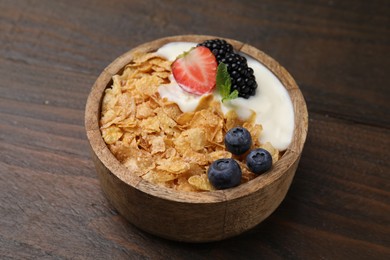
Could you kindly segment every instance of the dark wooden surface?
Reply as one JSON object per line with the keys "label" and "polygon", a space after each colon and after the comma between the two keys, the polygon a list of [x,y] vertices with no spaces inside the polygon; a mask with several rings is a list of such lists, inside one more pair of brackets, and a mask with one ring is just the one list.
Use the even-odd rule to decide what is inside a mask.
{"label": "dark wooden surface", "polygon": [[[305,0],[261,1],[204,1],[78,0],[0,0],[0,259],[204,259],[250,259],[254,258],[275,259],[390,259],[390,165],[389,160],[390,132],[390,2],[386,0],[364,1]],[[266,52],[287,68],[297,81],[307,101],[310,117],[308,138],[296,176],[284,202],[267,220],[252,230],[238,237],[217,243],[191,244],[172,242],[144,233],[125,221],[106,200],[100,188],[91,159],[83,125],[84,105],[90,88],[101,71],[117,56],[141,43],[165,36],[190,33],[218,35],[246,42]]]}

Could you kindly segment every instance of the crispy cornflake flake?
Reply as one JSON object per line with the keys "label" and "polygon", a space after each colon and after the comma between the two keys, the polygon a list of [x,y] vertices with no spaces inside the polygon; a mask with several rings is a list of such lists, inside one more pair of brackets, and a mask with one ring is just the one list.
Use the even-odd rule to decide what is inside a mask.
{"label": "crispy cornflake flake", "polygon": [[223,150],[218,150],[220,151],[215,151],[208,153],[207,160],[208,158],[209,163],[211,163],[216,160],[223,158],[232,158],[232,154],[230,152]]}
{"label": "crispy cornflake flake", "polygon": [[[197,192],[214,190],[207,177],[207,169],[212,162],[221,158],[233,158],[232,154],[225,149],[224,136],[229,129],[236,126],[245,126],[249,131],[254,141],[254,147],[262,147],[270,152],[275,163],[279,158],[279,151],[269,143],[261,144],[259,138],[262,130],[261,126],[255,123],[256,114],[254,112],[247,121],[242,121],[233,110],[224,115],[220,102],[214,99],[213,95],[205,95],[200,101],[195,111],[183,113],[177,104],[161,98],[157,90],[160,85],[170,83],[171,69],[171,62],[159,56],[155,53],[134,53],[133,61],[124,68],[122,74],[113,76],[111,87],[106,89],[102,102],[100,124],[100,129],[104,140],[113,154],[131,173],[141,177],[145,180],[159,185],[177,190]],[[246,182],[256,177],[247,167],[243,159],[238,159],[243,174],[242,182]]]}
{"label": "crispy cornflake flake", "polygon": [[260,145],[259,137],[260,137],[262,130],[262,126],[258,124],[255,124],[254,120],[252,120],[245,122],[243,125],[243,127],[247,129],[250,133],[253,141],[253,145],[257,147]]}
{"label": "crispy cornflake flake", "polygon": [[217,142],[221,142],[223,138],[222,139],[223,134],[222,132],[224,123],[224,119],[220,117],[219,113],[217,113],[211,108],[207,108],[209,109],[204,109],[196,112],[189,124],[190,128],[203,128],[206,134],[206,139],[210,142],[216,141]]}
{"label": "crispy cornflake flake", "polygon": [[139,119],[145,119],[147,118],[155,115],[154,111],[150,106],[150,102],[144,102],[138,105],[137,104],[136,111],[136,118]]}
{"label": "crispy cornflake flake", "polygon": [[189,183],[190,184],[198,190],[205,191],[209,191],[214,190],[213,186],[210,183],[206,174],[201,174],[203,175],[196,175],[189,177],[188,181]]}
{"label": "crispy cornflake flake", "polygon": [[262,148],[266,150],[271,154],[272,158],[272,162],[274,163],[278,161],[279,159],[279,154],[280,154],[278,149],[274,148],[270,142],[266,142],[268,143],[265,143],[261,145],[260,144],[260,148]]}
{"label": "crispy cornflake flake", "polygon": [[230,110],[230,112],[229,110],[225,116],[226,117],[225,122],[225,131],[227,131],[232,128],[243,125],[241,119],[240,121],[237,114],[234,110]]}
{"label": "crispy cornflake flake", "polygon": [[122,137],[123,133],[119,127],[114,126],[110,126],[110,127],[103,129],[102,130],[102,136],[104,140],[107,144],[113,144],[117,141]]}
{"label": "crispy cornflake flake", "polygon": [[183,128],[189,127],[188,126],[193,118],[195,114],[195,112],[185,112],[187,113],[183,113],[177,117],[177,120],[176,120],[179,125],[183,126]]}
{"label": "crispy cornflake flake", "polygon": [[[173,181],[173,180],[177,179],[177,174],[174,173],[161,170],[153,170],[155,171],[151,171],[152,175],[153,175],[152,180],[153,180],[152,182],[159,184],[163,184],[167,182]],[[165,186],[164,184],[163,186]]]}
{"label": "crispy cornflake flake", "polygon": [[175,121],[177,121],[177,119],[182,113],[180,109],[176,103],[168,102],[164,102],[162,108],[163,110],[168,116],[169,117]]}
{"label": "crispy cornflake flake", "polygon": [[188,182],[188,177],[186,176],[181,176],[177,179],[176,184],[174,188],[177,190],[184,191],[190,192],[188,191],[197,191],[197,189],[192,185]]}
{"label": "crispy cornflake flake", "polygon": [[161,129],[165,133],[169,135],[173,135],[175,133],[174,128],[177,124],[173,119],[166,114],[162,108],[159,108],[154,111],[157,113],[157,117],[159,122],[159,125]]}
{"label": "crispy cornflake flake", "polygon": [[190,149],[186,149],[182,155],[182,159],[187,162],[192,163],[196,163],[201,166],[205,166],[208,164],[207,155],[204,153],[196,152]]}
{"label": "crispy cornflake flake", "polygon": [[160,126],[159,121],[158,121],[156,116],[152,117],[149,117],[140,121],[139,124],[140,127],[147,133],[155,133],[160,131]]}
{"label": "crispy cornflake flake", "polygon": [[155,71],[165,71],[170,72],[171,70],[171,62],[170,62],[163,58],[159,57],[155,57],[154,59],[150,60],[150,64],[155,65],[154,67],[162,68],[157,70]]}
{"label": "crispy cornflake flake", "polygon": [[182,160],[176,160],[162,159],[157,162],[157,164],[158,164],[156,168],[159,170],[165,171],[170,173],[179,174],[186,172],[190,169],[190,164]]}
{"label": "crispy cornflake flake", "polygon": [[164,152],[166,150],[165,146],[164,137],[160,136],[153,136],[150,138],[151,152],[152,155],[160,152]]}
{"label": "crispy cornflake flake", "polygon": [[163,155],[162,154],[162,158],[170,159],[174,159],[172,158],[176,157],[177,153],[176,149],[172,147],[168,147],[165,151]]}
{"label": "crispy cornflake flake", "polygon": [[136,161],[137,165],[142,172],[145,173],[151,170],[156,168],[156,164],[153,157],[152,156],[149,152],[141,150],[133,150],[132,155],[132,156],[136,158]]}
{"label": "crispy cornflake flake", "polygon": [[244,183],[249,181],[255,178],[257,176],[252,172],[250,171],[244,162],[238,161],[239,164],[241,168],[242,173],[242,177],[241,182]]}
{"label": "crispy cornflake flake", "polygon": [[203,128],[191,128],[183,132],[182,133],[182,134],[188,143],[190,148],[194,151],[200,151],[204,148],[206,144],[206,140],[205,136],[206,134]]}
{"label": "crispy cornflake flake", "polygon": [[159,58],[158,54],[154,52],[150,53],[146,53],[146,54],[142,52],[139,52],[134,54],[133,62],[127,66],[131,66],[138,67],[143,64],[154,64],[147,61],[153,58],[157,57]]}

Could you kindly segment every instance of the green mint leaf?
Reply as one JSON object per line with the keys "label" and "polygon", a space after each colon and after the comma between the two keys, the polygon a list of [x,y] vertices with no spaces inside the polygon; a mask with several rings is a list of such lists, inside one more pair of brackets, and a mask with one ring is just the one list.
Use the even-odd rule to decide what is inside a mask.
{"label": "green mint leaf", "polygon": [[237,98],[239,93],[238,90],[234,90],[234,91],[230,93],[228,99],[229,97],[229,100]]}
{"label": "green mint leaf", "polygon": [[222,98],[222,102],[228,101],[234,99],[238,97],[238,92],[239,91],[235,90],[232,92],[227,96]]}
{"label": "green mint leaf", "polygon": [[231,93],[230,94],[231,88],[231,79],[227,69],[227,65],[221,62],[218,66],[217,70],[216,83],[217,89],[220,94],[222,98],[222,102],[230,100],[238,97],[238,91],[236,90]]}
{"label": "green mint leaf", "polygon": [[218,64],[216,80],[217,89],[223,98],[229,94],[230,90],[230,85],[231,85],[230,81],[230,77],[227,70],[227,66],[223,63]]}

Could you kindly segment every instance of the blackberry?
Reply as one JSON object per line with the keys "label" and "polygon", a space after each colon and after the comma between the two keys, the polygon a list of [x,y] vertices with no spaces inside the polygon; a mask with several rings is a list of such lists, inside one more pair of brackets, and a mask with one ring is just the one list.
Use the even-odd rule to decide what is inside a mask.
{"label": "blackberry", "polygon": [[233,49],[232,45],[226,42],[225,40],[221,39],[213,39],[211,40],[207,40],[197,45],[198,46],[203,46],[208,48],[214,55],[215,56],[218,63],[219,64],[223,58],[227,55],[231,53],[233,53]]}
{"label": "blackberry", "polygon": [[227,65],[227,69],[231,78],[231,91],[237,90],[239,94],[237,95],[247,99],[251,96],[255,95],[257,87],[257,83],[255,78],[253,68],[248,67],[246,58],[238,54],[234,53],[231,53],[225,56],[227,57],[222,58],[220,62],[222,62]]}

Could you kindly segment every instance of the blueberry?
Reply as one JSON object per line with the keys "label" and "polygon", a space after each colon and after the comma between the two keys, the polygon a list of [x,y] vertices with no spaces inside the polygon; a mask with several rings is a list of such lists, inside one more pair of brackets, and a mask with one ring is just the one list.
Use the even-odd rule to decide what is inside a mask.
{"label": "blueberry", "polygon": [[245,152],[249,150],[252,144],[252,139],[250,134],[248,130],[242,127],[235,127],[231,129],[227,132],[227,133],[224,140],[225,142],[226,149],[233,154],[238,155],[244,154]]}
{"label": "blueberry", "polygon": [[234,159],[228,158],[222,158],[224,159],[219,159],[213,162],[210,166],[208,170],[208,178],[211,184],[217,189],[225,189],[229,188],[234,187],[240,184],[242,175],[241,169],[238,163]]}
{"label": "blueberry", "polygon": [[246,163],[248,167],[253,173],[258,174],[264,173],[270,169],[272,165],[272,157],[270,153],[266,150],[261,148],[257,148],[249,152],[249,153],[246,158]]}

